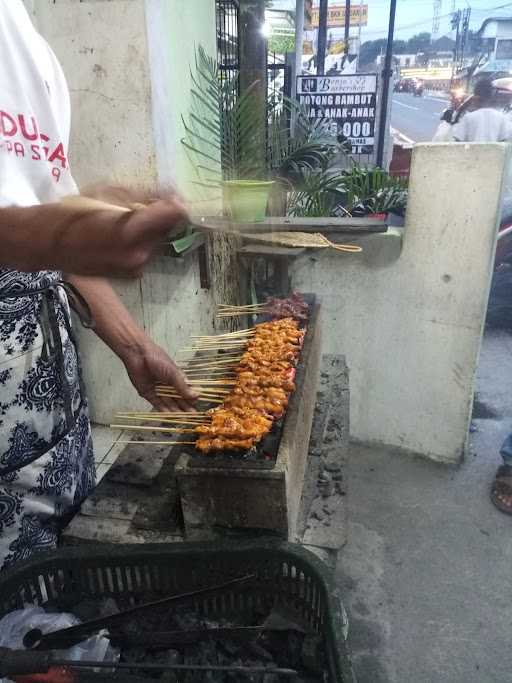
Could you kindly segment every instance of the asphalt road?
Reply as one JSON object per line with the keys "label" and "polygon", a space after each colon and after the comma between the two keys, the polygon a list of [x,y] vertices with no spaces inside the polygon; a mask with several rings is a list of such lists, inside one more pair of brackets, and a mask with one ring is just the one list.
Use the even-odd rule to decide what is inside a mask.
{"label": "asphalt road", "polygon": [[425,142],[431,140],[439,124],[441,113],[448,105],[448,100],[438,96],[425,95],[421,97],[415,97],[411,94],[403,93],[393,93],[392,105],[391,125],[412,142]]}

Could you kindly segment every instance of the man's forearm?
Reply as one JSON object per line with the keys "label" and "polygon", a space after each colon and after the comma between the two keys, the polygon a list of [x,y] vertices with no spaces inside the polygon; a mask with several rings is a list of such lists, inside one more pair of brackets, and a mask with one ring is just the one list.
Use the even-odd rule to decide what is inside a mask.
{"label": "man's forearm", "polygon": [[12,267],[20,270],[29,271],[48,269],[60,269],[59,256],[56,248],[59,220],[60,222],[58,204],[48,204],[43,206],[20,207],[9,207],[0,209],[0,265]]}
{"label": "man's forearm", "polygon": [[[192,404],[197,400],[197,394],[188,384],[184,375],[164,350],[152,341],[134,320],[117,295],[108,281],[100,278],[91,278],[80,276],[72,276],[65,278],[77,288],[89,304],[96,324],[96,333],[122,360],[132,383],[138,393],[160,411],[193,410]],[[175,398],[163,396],[156,390],[159,384],[174,386],[177,393]]]}
{"label": "man's forearm", "polygon": [[122,218],[118,212],[97,209],[93,212],[60,203],[51,203],[26,207],[6,207],[0,209],[0,266],[5,266],[28,272],[47,269],[64,270],[74,270],[73,266],[80,260],[86,263],[87,251],[91,250],[89,261],[92,269],[97,265],[101,244],[96,244],[97,240],[91,229],[91,221],[94,221],[94,228],[97,233],[103,226],[106,243],[116,219]]}
{"label": "man's forearm", "polygon": [[120,299],[109,282],[102,278],[68,275],[64,278],[77,288],[89,305],[95,324],[95,331],[100,338],[122,359],[130,354],[139,352],[141,348],[147,340],[146,334],[133,318]]}
{"label": "man's forearm", "polygon": [[181,229],[187,212],[177,199],[157,200],[146,207],[127,208],[79,197],[57,203],[25,207],[10,207],[0,208],[0,265],[28,272],[39,270],[51,269],[88,276],[110,276],[133,277],[140,276],[145,266],[158,248],[167,240],[170,231]]}

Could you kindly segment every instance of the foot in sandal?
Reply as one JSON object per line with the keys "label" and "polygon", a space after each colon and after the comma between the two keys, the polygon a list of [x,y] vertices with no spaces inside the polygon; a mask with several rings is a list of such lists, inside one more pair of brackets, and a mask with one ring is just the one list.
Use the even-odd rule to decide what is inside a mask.
{"label": "foot in sandal", "polygon": [[496,507],[504,513],[512,515],[512,434],[510,434],[502,445],[500,452],[503,458],[504,464],[498,468],[495,479],[492,486],[491,493],[491,500]]}
{"label": "foot in sandal", "polygon": [[491,500],[496,507],[504,513],[512,515],[512,465],[503,465],[498,468],[491,492]]}

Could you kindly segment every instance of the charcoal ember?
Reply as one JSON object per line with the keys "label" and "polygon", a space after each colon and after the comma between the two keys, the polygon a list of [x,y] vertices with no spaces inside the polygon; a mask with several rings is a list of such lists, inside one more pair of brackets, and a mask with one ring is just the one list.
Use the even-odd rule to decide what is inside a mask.
{"label": "charcoal ember", "polygon": [[240,650],[240,643],[239,643],[232,639],[227,639],[219,642],[219,647],[225,651],[231,657],[237,654]]}
{"label": "charcoal ember", "polygon": [[91,599],[89,600],[84,600],[79,603],[74,605],[72,609],[73,614],[83,622],[84,621],[95,619],[101,616],[101,603],[96,600]]}
{"label": "charcoal ember", "polygon": [[145,648],[139,647],[131,647],[133,648],[128,648],[122,651],[121,656],[121,661],[125,662],[129,664],[135,664],[143,662],[147,663],[149,657],[147,652]]}
{"label": "charcoal ember", "polygon": [[116,600],[110,597],[100,603],[99,608],[100,616],[105,617],[113,615],[118,613],[122,610],[120,610]]}
{"label": "charcoal ember", "polygon": [[[187,612],[182,610],[173,614],[173,621],[177,629],[185,631],[201,628],[201,622],[197,615],[192,612]],[[215,624],[218,626],[218,623]]]}
{"label": "charcoal ember", "polygon": [[181,653],[175,649],[169,649],[156,652],[146,656],[144,660],[145,663],[149,663],[167,665],[171,666],[181,664],[183,660]]}
{"label": "charcoal ember", "polygon": [[258,659],[266,664],[269,663],[274,663],[274,659],[271,653],[262,646],[256,642],[249,642],[246,646],[247,651],[249,652]]}
{"label": "charcoal ember", "polygon": [[301,657],[303,666],[310,672],[320,674],[322,673],[322,640],[317,634],[307,634],[304,639],[302,645]]}

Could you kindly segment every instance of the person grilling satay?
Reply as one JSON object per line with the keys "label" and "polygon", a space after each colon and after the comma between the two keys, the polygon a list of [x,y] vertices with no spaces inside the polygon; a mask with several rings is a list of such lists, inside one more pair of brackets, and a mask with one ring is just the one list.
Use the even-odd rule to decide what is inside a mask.
{"label": "person grilling satay", "polygon": [[[86,323],[94,319],[96,332],[120,357],[136,390],[158,409],[190,409],[195,396],[170,357],[139,328],[102,275],[137,275],[171,227],[178,225],[187,216],[184,207],[173,197],[134,211],[122,211],[102,206],[91,212],[60,201],[64,197],[77,192],[67,161],[69,130],[69,95],[63,73],[52,51],[35,30],[21,0],[0,0],[0,501],[0,569],[56,545],[60,526],[95,487],[95,473],[87,403],[81,381],[78,354],[69,313],[69,298],[78,306]],[[155,395],[155,383],[173,384],[182,398],[172,402]]]}

